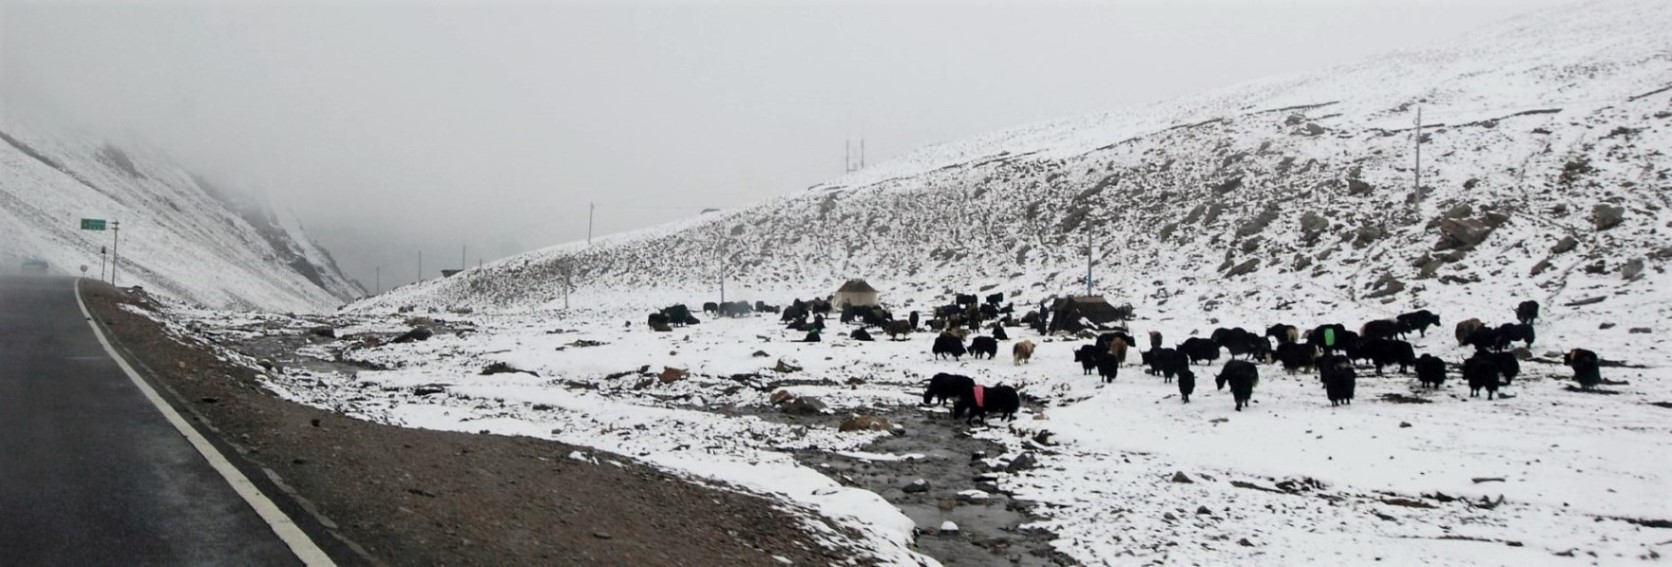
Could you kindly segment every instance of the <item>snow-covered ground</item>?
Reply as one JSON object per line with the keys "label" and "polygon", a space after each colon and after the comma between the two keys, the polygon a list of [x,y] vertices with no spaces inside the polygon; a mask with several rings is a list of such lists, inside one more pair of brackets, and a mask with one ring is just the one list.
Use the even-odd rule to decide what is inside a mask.
{"label": "snow-covered ground", "polygon": [[[807,516],[809,525],[832,539],[869,550],[887,564],[930,563],[913,551],[913,530],[937,527],[941,518],[919,526],[881,498],[797,463],[789,452],[811,450],[864,457],[867,444],[885,433],[838,433],[837,424],[851,413],[916,407],[925,378],[937,372],[967,373],[985,384],[1016,384],[1043,403],[1013,421],[975,429],[972,434],[1039,456],[1038,468],[999,475],[1003,490],[1031,502],[1059,552],[1083,564],[1185,563],[1368,564],[1506,565],[1633,562],[1654,557],[1672,540],[1672,530],[1643,527],[1628,520],[1672,520],[1672,407],[1672,391],[1655,336],[1579,330],[1598,326],[1558,307],[1546,307],[1549,322],[1533,353],[1564,350],[1576,340],[1612,359],[1648,367],[1604,369],[1614,395],[1569,391],[1568,368],[1533,359],[1500,399],[1470,398],[1455,372],[1440,391],[1422,391],[1411,376],[1362,370],[1354,405],[1330,408],[1314,375],[1287,376],[1277,365],[1264,366],[1252,409],[1235,412],[1228,393],[1212,388],[1217,366],[1201,367],[1193,403],[1181,404],[1175,387],[1140,371],[1135,357],[1107,387],[1072,363],[1071,350],[1086,341],[1039,337],[1019,327],[1010,334],[1041,344],[1033,364],[1013,366],[1005,343],[997,360],[935,361],[929,353],[930,333],[863,344],[846,338],[847,326],[833,323],[825,343],[807,344],[768,317],[710,320],[669,333],[651,332],[631,309],[478,314],[423,313],[466,331],[411,343],[361,347],[355,333],[404,331],[406,314],[355,314],[334,319],[341,340],[317,343],[303,352],[385,366],[351,375],[293,369],[271,376],[271,388],[291,399],[360,417],[409,426],[544,437],[618,453],[697,478],[774,496]],[[300,333],[313,323],[276,317],[183,310],[184,327],[225,340],[268,333]],[[1214,324],[1198,310],[1132,321],[1135,332],[1160,331],[1172,342],[1230,325],[1264,328],[1254,312]],[[776,389],[821,399],[831,407],[830,416],[796,425],[762,418]],[[1414,341],[1418,349],[1459,363],[1468,351],[1455,345],[1448,325]],[[946,419],[934,431],[907,435],[954,435],[966,426]],[[537,373],[479,374],[496,361]],[[655,377],[668,367],[687,370],[690,378],[667,383]],[[1337,314],[1355,327],[1365,312],[1353,307]],[[771,369],[782,359],[803,369],[786,375]],[[1384,401],[1387,394],[1414,396],[1430,403]],[[440,385],[445,393],[420,396],[419,388]],[[283,331],[253,323],[275,320]],[[1194,482],[1173,482],[1178,471]],[[1034,440],[1049,430],[1048,446]]]}

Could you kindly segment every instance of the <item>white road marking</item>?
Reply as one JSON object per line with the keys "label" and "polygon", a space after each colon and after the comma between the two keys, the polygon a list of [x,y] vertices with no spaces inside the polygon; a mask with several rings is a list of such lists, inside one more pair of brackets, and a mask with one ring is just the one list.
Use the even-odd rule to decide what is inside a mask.
{"label": "white road marking", "polygon": [[114,360],[132,382],[144,395],[258,514],[306,566],[335,566],[334,561],[305,534],[298,526],[201,435],[148,384],[133,369],[115,350],[94,320],[81,297],[80,288],[81,279],[76,279],[75,289],[77,302],[89,325],[110,358]]}

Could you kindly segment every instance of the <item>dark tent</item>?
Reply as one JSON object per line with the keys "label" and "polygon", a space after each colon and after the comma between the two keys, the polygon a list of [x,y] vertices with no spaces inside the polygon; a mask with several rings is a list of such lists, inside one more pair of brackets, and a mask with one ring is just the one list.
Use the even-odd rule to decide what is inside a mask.
{"label": "dark tent", "polygon": [[1050,308],[1049,332],[1061,331],[1074,332],[1089,329],[1098,329],[1111,326],[1122,319],[1120,310],[1110,304],[1101,296],[1073,296],[1055,299]]}

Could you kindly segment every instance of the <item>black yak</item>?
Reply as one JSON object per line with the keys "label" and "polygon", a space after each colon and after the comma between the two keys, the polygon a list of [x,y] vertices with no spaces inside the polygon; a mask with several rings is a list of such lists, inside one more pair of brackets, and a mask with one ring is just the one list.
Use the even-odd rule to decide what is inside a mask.
{"label": "black yak", "polygon": [[1299,333],[1297,328],[1291,325],[1283,324],[1276,324],[1268,327],[1265,336],[1276,340],[1279,345],[1292,344],[1299,342]]}
{"label": "black yak", "polygon": [[1529,300],[1521,302],[1516,308],[1515,311],[1519,322],[1525,324],[1530,324],[1536,321],[1540,316],[1540,304],[1536,301]]}
{"label": "black yak", "polygon": [[1574,379],[1585,389],[1590,389],[1601,384],[1602,380],[1600,373],[1600,363],[1598,355],[1592,351],[1584,349],[1573,349],[1564,355],[1564,363],[1575,371]]}
{"label": "black yak", "polygon": [[1322,359],[1319,364],[1320,375],[1325,387],[1327,397],[1331,403],[1332,407],[1352,403],[1356,386],[1356,371],[1351,361],[1339,354]]}
{"label": "black yak", "polygon": [[1080,363],[1082,367],[1084,375],[1089,375],[1095,370],[1102,351],[1096,345],[1083,345],[1074,352],[1074,361]]}
{"label": "black yak", "polygon": [[1420,310],[1399,315],[1396,320],[1399,325],[1400,335],[1406,335],[1413,331],[1418,332],[1420,336],[1426,337],[1426,329],[1431,326],[1437,327],[1442,323],[1439,316],[1427,310]]}
{"label": "black yak", "polygon": [[962,339],[955,335],[947,333],[943,333],[936,338],[932,348],[932,352],[937,359],[949,356],[957,360],[967,353],[964,345]]}
{"label": "black yak", "polygon": [[1480,390],[1485,389],[1488,393],[1488,399],[1494,399],[1500,384],[1500,375],[1499,370],[1493,358],[1488,352],[1478,352],[1465,361],[1463,372],[1464,376],[1468,383],[1471,397],[1478,397]]}
{"label": "black yak", "polygon": [[1512,342],[1523,342],[1530,348],[1535,340],[1535,329],[1531,324],[1505,323],[1497,328],[1494,346],[1499,350],[1507,350]]}
{"label": "black yak", "polygon": [[1216,379],[1217,389],[1223,390],[1229,382],[1236,406],[1236,411],[1240,411],[1250,402],[1253,391],[1258,382],[1258,369],[1252,362],[1237,360],[1232,360],[1227,362]]}
{"label": "black yak", "polygon": [[1400,334],[1400,327],[1396,320],[1383,319],[1366,322],[1361,328],[1360,335],[1360,340],[1385,339],[1391,339]]}
{"label": "black yak", "polygon": [[1096,364],[1098,372],[1102,379],[1102,383],[1109,383],[1114,381],[1118,375],[1119,365],[1119,361],[1110,353],[1104,352],[1097,355],[1098,358]]}
{"label": "black yak", "polygon": [[972,341],[968,351],[972,358],[980,359],[984,354],[989,360],[994,358],[998,350],[998,346],[997,342],[993,337],[985,336],[976,336]]}
{"label": "black yak", "polygon": [[1445,379],[1446,366],[1443,360],[1430,354],[1424,354],[1416,362],[1416,371],[1419,381],[1424,387],[1437,388],[1441,386]]}
{"label": "black yak", "polygon": [[1278,346],[1276,350],[1276,358],[1290,375],[1302,370],[1309,370],[1315,366],[1318,354],[1316,347],[1310,344],[1296,343],[1286,343]]}
{"label": "black yak", "polygon": [[923,405],[944,405],[946,400],[956,398],[964,391],[974,385],[974,380],[966,376],[943,373],[937,373],[930,380],[923,397]]}
{"label": "black yak", "polygon": [[1210,339],[1195,337],[1186,340],[1178,346],[1178,350],[1186,355],[1192,364],[1199,363],[1209,363],[1219,358],[1220,346]]}
{"label": "black yak", "polygon": [[912,332],[914,327],[906,321],[897,320],[892,322],[885,328],[885,332],[890,336],[892,340],[900,340],[901,335],[908,335]]}
{"label": "black yak", "polygon": [[869,342],[874,340],[872,336],[863,328],[859,328],[854,330],[850,335],[850,338],[857,341]]}
{"label": "black yak", "polygon": [[1355,347],[1360,335],[1346,330],[1342,324],[1326,324],[1318,327],[1308,334],[1308,341],[1325,354],[1334,354],[1351,350]]}
{"label": "black yak", "polygon": [[993,338],[1000,341],[1008,341],[1009,339],[1008,335],[1002,323],[994,323],[991,328],[991,333]]}
{"label": "black yak", "polygon": [[1178,369],[1177,376],[1177,384],[1183,403],[1189,403],[1189,396],[1193,393],[1195,386],[1195,377],[1192,371],[1186,366]]}
{"label": "black yak", "polygon": [[1412,346],[1408,342],[1395,339],[1374,339],[1361,341],[1359,349],[1375,364],[1377,374],[1381,376],[1384,367],[1397,364],[1400,368],[1399,373],[1408,373],[1408,367],[1415,365],[1416,359]]}
{"label": "black yak", "polygon": [[962,416],[964,412],[968,412],[967,424],[978,422],[984,425],[986,414],[991,413],[999,414],[1002,419],[1013,420],[1020,407],[1020,396],[1015,388],[1003,385],[988,387],[974,385],[962,389],[954,405],[952,413],[954,418]]}

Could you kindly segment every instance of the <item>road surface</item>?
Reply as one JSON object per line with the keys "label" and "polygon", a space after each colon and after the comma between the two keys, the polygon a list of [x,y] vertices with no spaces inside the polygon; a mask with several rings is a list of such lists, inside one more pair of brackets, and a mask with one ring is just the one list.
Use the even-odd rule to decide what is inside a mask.
{"label": "road surface", "polygon": [[296,553],[146,396],[109,355],[89,326],[77,301],[74,279],[55,277],[0,277],[0,565],[300,565]]}

